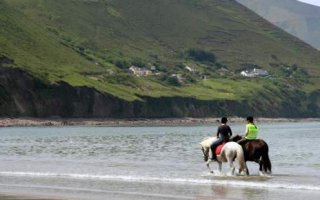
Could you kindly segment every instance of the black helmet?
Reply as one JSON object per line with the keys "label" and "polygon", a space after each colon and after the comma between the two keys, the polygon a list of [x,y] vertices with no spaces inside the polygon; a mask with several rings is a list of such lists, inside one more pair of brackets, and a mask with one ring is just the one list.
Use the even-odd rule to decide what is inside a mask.
{"label": "black helmet", "polygon": [[248,122],[253,123],[253,119],[254,120],[252,116],[248,116],[247,119]]}
{"label": "black helmet", "polygon": [[228,121],[227,118],[228,117],[222,117],[221,119],[221,123],[226,123]]}

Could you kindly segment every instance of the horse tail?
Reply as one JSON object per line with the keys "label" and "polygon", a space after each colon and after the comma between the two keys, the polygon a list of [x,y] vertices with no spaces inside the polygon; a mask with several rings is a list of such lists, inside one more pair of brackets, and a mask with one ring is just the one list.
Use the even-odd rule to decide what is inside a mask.
{"label": "horse tail", "polygon": [[268,153],[267,153],[262,156],[263,164],[263,168],[265,172],[267,172],[271,173],[272,169],[272,167],[271,162],[269,158]]}
{"label": "horse tail", "polygon": [[239,148],[237,148],[236,155],[237,153],[236,157],[239,163],[240,167],[240,171],[243,171],[247,169],[246,162],[245,163],[244,153],[242,148],[239,144]]}
{"label": "horse tail", "polygon": [[268,146],[266,146],[266,150],[263,154],[262,156],[263,166],[264,171],[267,172],[271,173],[272,169],[271,161],[270,161],[268,153]]}

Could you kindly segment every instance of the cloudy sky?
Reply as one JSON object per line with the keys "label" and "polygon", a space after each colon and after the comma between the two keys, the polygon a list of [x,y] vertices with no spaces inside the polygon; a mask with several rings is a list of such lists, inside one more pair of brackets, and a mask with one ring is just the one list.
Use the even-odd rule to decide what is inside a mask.
{"label": "cloudy sky", "polygon": [[311,4],[315,5],[320,6],[320,0],[299,0],[299,1]]}

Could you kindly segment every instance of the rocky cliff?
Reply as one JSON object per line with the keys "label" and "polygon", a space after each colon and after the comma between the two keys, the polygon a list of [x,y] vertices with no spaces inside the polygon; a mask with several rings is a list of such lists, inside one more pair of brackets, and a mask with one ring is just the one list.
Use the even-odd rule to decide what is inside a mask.
{"label": "rocky cliff", "polygon": [[[268,117],[320,117],[320,90],[315,92],[308,96],[304,93],[294,92],[288,92],[286,101],[280,102],[270,102],[266,104],[263,98],[258,98],[254,101],[216,100],[209,101],[199,100],[193,98],[173,97],[162,97],[158,98],[146,97],[141,97],[142,101],[127,101],[108,94],[102,93],[93,88],[85,87],[73,87],[64,82],[53,84],[46,83],[34,77],[27,72],[17,68],[6,67],[5,65],[10,64],[13,60],[2,56],[0,60],[0,116],[23,117],[54,117],[77,118],[154,118],[177,117],[212,117],[225,115],[232,116],[244,116],[254,114],[255,116]],[[307,110],[302,109],[304,104],[307,105]]]}

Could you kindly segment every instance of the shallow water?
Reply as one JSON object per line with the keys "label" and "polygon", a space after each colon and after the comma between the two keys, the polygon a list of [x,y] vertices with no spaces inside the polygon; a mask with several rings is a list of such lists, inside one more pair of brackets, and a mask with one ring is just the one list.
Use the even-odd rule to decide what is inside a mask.
{"label": "shallow water", "polygon": [[[223,174],[218,176],[209,174],[202,157],[199,142],[205,137],[215,134],[218,124],[212,126],[172,127],[80,127],[26,128],[0,128],[0,192],[4,193],[25,194],[43,194],[55,197],[65,197],[69,199],[121,199],[242,199],[261,199],[280,198],[300,199],[304,194],[310,199],[318,199],[320,195],[320,149],[318,144],[320,137],[320,124],[313,122],[307,123],[263,123],[257,124],[260,130],[259,137],[264,139],[269,145],[270,151],[269,155],[273,166],[273,175],[266,177],[258,176],[258,164],[248,163],[251,175],[247,177],[242,176],[230,177]],[[234,133],[243,133],[244,124],[230,124]],[[227,172],[228,168],[224,165],[223,172]],[[216,169],[217,165],[213,162],[212,167]]]}

